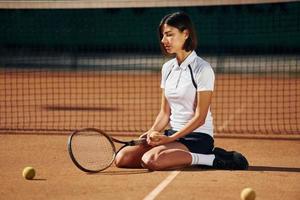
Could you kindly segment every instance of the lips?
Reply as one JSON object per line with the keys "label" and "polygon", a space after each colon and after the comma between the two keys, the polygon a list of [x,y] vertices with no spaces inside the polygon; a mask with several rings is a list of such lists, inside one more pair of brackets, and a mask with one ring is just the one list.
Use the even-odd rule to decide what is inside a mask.
{"label": "lips", "polygon": [[171,48],[171,46],[164,46],[166,50],[170,50]]}

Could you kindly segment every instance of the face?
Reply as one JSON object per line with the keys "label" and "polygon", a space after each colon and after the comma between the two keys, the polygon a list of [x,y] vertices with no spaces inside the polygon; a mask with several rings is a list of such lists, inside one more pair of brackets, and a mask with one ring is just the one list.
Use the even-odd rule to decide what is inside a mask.
{"label": "face", "polygon": [[162,31],[163,37],[161,40],[162,43],[167,53],[172,54],[177,53],[181,51],[183,51],[183,46],[185,42],[188,37],[188,32],[185,30],[182,32],[178,29],[174,27],[164,24],[162,27]]}

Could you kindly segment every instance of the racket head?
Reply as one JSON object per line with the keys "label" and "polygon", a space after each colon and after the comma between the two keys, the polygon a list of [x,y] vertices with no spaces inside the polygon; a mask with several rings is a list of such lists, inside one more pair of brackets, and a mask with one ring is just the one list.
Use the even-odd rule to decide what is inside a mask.
{"label": "racket head", "polygon": [[108,168],[114,161],[116,154],[116,149],[113,142],[112,143],[111,137],[104,132],[98,129],[92,128],[86,128],[84,129],[76,130],[69,136],[68,141],[68,151],[71,159],[76,166],[81,170],[85,172],[94,173],[102,171]]}

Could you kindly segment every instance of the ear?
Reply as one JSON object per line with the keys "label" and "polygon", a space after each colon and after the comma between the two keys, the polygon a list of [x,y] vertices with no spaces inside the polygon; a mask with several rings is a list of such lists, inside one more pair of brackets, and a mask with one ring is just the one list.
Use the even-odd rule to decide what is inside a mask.
{"label": "ear", "polygon": [[189,38],[189,30],[187,29],[186,28],[183,32],[183,33],[185,37],[185,39]]}

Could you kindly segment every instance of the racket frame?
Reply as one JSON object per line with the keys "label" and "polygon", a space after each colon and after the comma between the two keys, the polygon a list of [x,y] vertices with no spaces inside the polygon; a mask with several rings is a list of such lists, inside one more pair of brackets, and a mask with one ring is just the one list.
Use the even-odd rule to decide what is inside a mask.
{"label": "racket frame", "polygon": [[[107,134],[103,131],[99,129],[93,128],[82,128],[84,129],[80,129],[73,131],[71,135],[69,136],[67,145],[69,154],[72,161],[76,166],[77,167],[81,170],[88,173],[96,173],[104,170],[110,167],[113,163],[118,152],[122,149],[127,146],[134,146],[147,143],[146,142],[146,138],[137,139],[128,141],[122,141],[112,137]],[[78,161],[76,159],[73,154],[72,147],[72,140],[74,136],[78,133],[82,133],[83,132],[96,132],[101,135],[105,137],[110,143],[114,153],[113,154],[111,162],[105,167],[98,170],[91,170],[84,167],[80,165]],[[116,149],[114,142],[122,144],[124,144],[117,152]]]}
{"label": "racket frame", "polygon": [[[110,167],[114,161],[117,153],[116,150],[116,148],[113,141],[116,139],[113,139],[107,134],[101,130],[100,129],[92,128],[85,128],[83,129],[75,130],[70,136],[69,135],[67,147],[68,145],[68,151],[71,159],[74,164],[81,170],[85,172],[92,173],[96,173],[104,170]],[[96,170],[94,170],[88,169],[79,164],[79,162],[78,162],[73,154],[72,147],[72,141],[74,136],[78,133],[82,133],[83,132],[96,132],[101,135],[105,137],[109,142],[110,143],[114,153],[113,154],[111,161],[106,167]]]}

